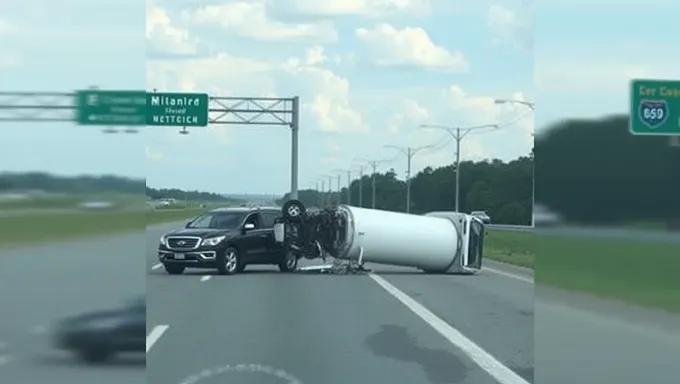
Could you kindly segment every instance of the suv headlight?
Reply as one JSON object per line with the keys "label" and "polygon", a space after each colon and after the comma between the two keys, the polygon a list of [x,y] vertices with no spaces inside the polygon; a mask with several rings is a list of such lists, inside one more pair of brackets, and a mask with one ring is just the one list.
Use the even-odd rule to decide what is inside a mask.
{"label": "suv headlight", "polygon": [[160,240],[160,244],[164,246],[167,246],[166,236],[164,235],[165,236],[161,236]]}
{"label": "suv headlight", "polygon": [[204,246],[213,246],[217,245],[226,238],[224,237],[226,236],[218,236],[220,237],[216,237],[208,238],[203,240],[201,245]]}

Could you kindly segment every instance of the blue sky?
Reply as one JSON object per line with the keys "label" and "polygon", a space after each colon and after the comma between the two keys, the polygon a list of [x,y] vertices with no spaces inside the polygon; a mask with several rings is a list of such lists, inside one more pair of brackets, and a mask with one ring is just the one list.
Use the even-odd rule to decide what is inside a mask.
{"label": "blue sky", "polygon": [[[56,2],[30,0],[0,4],[0,89],[66,91],[97,84],[100,88],[156,88],[169,91],[202,91],[213,95],[299,97],[303,105],[300,142],[300,189],[310,187],[320,176],[358,165],[353,158],[394,158],[397,153],[383,145],[418,146],[439,143],[434,150],[414,156],[414,170],[451,163],[455,149],[443,131],[416,129],[419,123],[466,127],[481,124],[500,124],[500,130],[468,135],[463,142],[464,159],[500,158],[508,160],[530,152],[534,114],[523,105],[494,105],[493,98],[520,99],[539,104],[535,122],[539,129],[564,117],[592,117],[626,111],[627,82],[630,77],[678,78],[676,36],[671,29],[680,6],[669,1],[649,0],[654,6],[626,5],[619,1],[569,2],[558,0],[531,6],[525,1],[488,1],[466,2],[446,0],[326,0],[251,0],[235,1],[153,0],[144,5],[132,0],[62,1]],[[177,135],[177,128],[147,128],[139,135],[104,135],[97,129],[57,123],[2,123],[1,135],[0,169],[9,170],[45,170],[63,174],[112,173],[146,178],[151,186],[191,188],[221,192],[282,193],[289,188],[289,132],[284,127],[216,126],[194,129],[189,136]],[[403,175],[407,164],[402,156],[386,165]]]}
{"label": "blue sky", "polygon": [[[154,0],[143,6],[130,0],[68,1],[54,2],[30,0],[3,4],[0,34],[9,49],[3,52],[0,86],[5,90],[71,90],[93,85],[103,88],[156,88],[169,91],[203,91],[214,95],[300,97],[302,102],[300,149],[300,188],[310,187],[320,176],[358,165],[354,158],[393,158],[398,154],[383,145],[418,146],[439,143],[439,149],[421,153],[414,158],[414,170],[451,163],[454,155],[452,143],[442,142],[446,132],[417,130],[419,124],[432,123],[466,127],[481,124],[501,124],[499,131],[469,135],[463,143],[463,158],[476,159],[498,157],[508,160],[529,152],[532,115],[523,105],[494,106],[493,98],[517,98],[532,100],[531,12],[524,4],[511,2],[485,3],[462,7],[447,1],[407,0],[393,1],[351,0],[319,2],[306,0],[200,2],[176,0]],[[104,135],[97,129],[57,123],[12,123],[13,129],[0,131],[3,147],[0,162],[5,170],[45,170],[63,174],[113,173],[146,178],[151,186],[193,188],[222,192],[282,193],[289,188],[289,132],[284,127],[218,126],[195,129],[189,136],[178,136],[176,128],[146,128],[141,135]],[[407,163],[403,157],[384,165],[404,174]],[[144,43],[141,39],[143,27],[147,31]]]}

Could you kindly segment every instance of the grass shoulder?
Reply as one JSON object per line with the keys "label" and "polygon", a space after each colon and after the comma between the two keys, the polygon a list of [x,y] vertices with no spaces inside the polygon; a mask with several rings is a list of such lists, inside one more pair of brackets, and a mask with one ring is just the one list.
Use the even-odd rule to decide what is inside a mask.
{"label": "grass shoulder", "polygon": [[97,235],[102,235],[144,230],[149,225],[183,220],[187,220],[205,211],[205,209],[189,209],[185,210],[129,211],[84,212],[54,213],[47,214],[35,213],[0,217],[0,247],[26,245],[81,238]]}
{"label": "grass shoulder", "polygon": [[530,232],[498,231],[490,230],[485,240],[485,257],[507,263],[535,269],[535,282],[565,289],[584,292],[605,298],[620,300],[638,305],[658,308],[680,313],[680,281],[677,277],[677,271],[680,271],[680,245],[647,240],[598,238],[567,236],[536,235]]}

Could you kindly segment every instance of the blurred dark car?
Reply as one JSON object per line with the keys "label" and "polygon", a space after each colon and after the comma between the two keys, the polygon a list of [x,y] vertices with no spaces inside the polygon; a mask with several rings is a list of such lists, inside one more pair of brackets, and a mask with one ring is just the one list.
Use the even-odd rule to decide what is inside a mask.
{"label": "blurred dark car", "polygon": [[561,224],[563,219],[558,213],[554,212],[547,207],[539,204],[535,204],[533,210],[533,226],[547,227],[556,226]]}
{"label": "blurred dark car", "polygon": [[86,362],[97,363],[105,362],[120,353],[145,353],[146,343],[146,303],[144,298],[138,298],[125,306],[115,309],[92,312],[81,314],[64,319],[57,323],[52,332],[53,343],[55,347],[73,352]]}

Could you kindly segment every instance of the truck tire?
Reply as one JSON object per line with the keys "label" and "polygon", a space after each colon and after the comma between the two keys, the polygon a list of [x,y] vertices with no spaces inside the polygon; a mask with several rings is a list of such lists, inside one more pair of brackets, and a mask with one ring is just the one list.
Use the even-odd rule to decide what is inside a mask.
{"label": "truck tire", "polygon": [[218,254],[217,259],[217,270],[219,274],[224,275],[232,275],[240,272],[243,270],[242,263],[239,251],[234,247],[227,247],[222,253]]}
{"label": "truck tire", "polygon": [[304,205],[301,201],[293,199],[294,200],[289,200],[282,206],[282,211],[284,218],[288,220],[293,222],[297,222],[301,221],[305,213],[306,209]]}
{"label": "truck tire", "polygon": [[298,259],[296,255],[292,252],[288,251],[282,256],[278,266],[280,271],[286,273],[295,271],[297,269]]}

